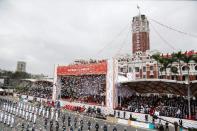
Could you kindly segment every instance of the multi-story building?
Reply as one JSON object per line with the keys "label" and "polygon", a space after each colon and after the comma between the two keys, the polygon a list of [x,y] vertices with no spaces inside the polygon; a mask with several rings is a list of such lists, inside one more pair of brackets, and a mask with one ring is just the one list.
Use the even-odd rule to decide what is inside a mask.
{"label": "multi-story building", "polygon": [[26,62],[22,61],[18,61],[17,64],[17,66],[16,71],[19,72],[26,72]]}
{"label": "multi-story building", "polygon": [[[171,66],[171,67],[176,68],[177,72],[178,73],[173,73],[171,72],[171,68],[167,68],[167,72],[166,73],[163,69],[162,71],[162,65],[152,58],[150,57],[157,52],[150,51],[149,32],[149,23],[145,15],[138,14],[140,15],[133,17],[132,26],[132,43],[133,51],[131,55],[128,55],[120,56],[117,58],[119,66],[118,68],[119,74],[120,75],[124,76],[125,78],[129,80],[148,79],[165,79],[180,80],[178,81],[183,80],[183,81],[188,79],[188,73],[186,65],[182,60],[180,64],[177,62],[173,62]],[[197,80],[197,65],[194,61],[190,61],[189,66],[190,81],[191,80]],[[197,52],[191,51],[187,52],[185,53],[189,55],[193,54],[197,54]],[[166,57],[170,58],[172,56],[169,54],[163,55],[163,53],[161,57]],[[181,66],[179,69],[179,65]]]}
{"label": "multi-story building", "polygon": [[149,23],[145,15],[138,14],[140,15],[133,17],[132,24],[132,44],[133,54],[143,53],[150,49],[149,38]]}
{"label": "multi-story building", "polygon": [[[167,68],[167,70],[166,74],[164,70],[162,70],[162,65],[158,63],[153,59],[148,54],[144,56],[140,56],[137,58],[134,56],[122,56],[116,59],[118,59],[119,68],[118,66],[119,74],[120,75],[122,75],[126,77],[131,80],[144,79],[163,79],[180,80],[178,81],[182,80],[184,81],[188,79],[188,71],[186,65],[182,60],[181,63],[181,67],[180,69],[179,67],[179,63],[177,62],[173,62],[172,67],[177,69],[177,73],[175,73],[171,72],[171,68]],[[189,64],[189,70],[190,80],[197,80],[197,66],[196,62],[192,61]],[[197,53],[197,52],[193,52],[196,53]]]}

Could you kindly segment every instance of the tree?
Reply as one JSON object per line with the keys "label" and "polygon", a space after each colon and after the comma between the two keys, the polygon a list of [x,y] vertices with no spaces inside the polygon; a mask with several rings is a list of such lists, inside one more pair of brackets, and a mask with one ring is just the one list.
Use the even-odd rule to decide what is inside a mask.
{"label": "tree", "polygon": [[183,55],[181,51],[180,51],[176,53],[172,53],[172,55],[171,56],[177,61],[179,66],[179,71],[180,79],[182,82],[182,74],[181,65],[181,61],[183,57],[184,53]]}
{"label": "tree", "polygon": [[[170,67],[170,79],[172,79],[172,73],[175,73],[173,71],[175,71],[175,67],[173,67],[173,64],[176,61],[176,58],[175,57],[170,57],[170,58],[168,58],[169,66]],[[173,67],[173,68],[172,68]],[[176,68],[177,69],[177,68]],[[177,73],[177,72],[176,73]]]}
{"label": "tree", "polygon": [[25,72],[14,72],[11,77],[14,79],[24,79],[31,78],[31,75]]}
{"label": "tree", "polygon": [[169,68],[170,63],[169,58],[160,57],[162,58],[159,59],[159,63],[163,66],[162,67],[165,72],[165,79],[167,79],[167,68]]}

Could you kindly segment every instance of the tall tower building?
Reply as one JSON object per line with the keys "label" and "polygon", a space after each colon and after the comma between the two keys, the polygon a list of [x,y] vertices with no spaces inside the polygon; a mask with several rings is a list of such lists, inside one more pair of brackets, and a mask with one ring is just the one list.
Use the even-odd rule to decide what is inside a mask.
{"label": "tall tower building", "polygon": [[26,62],[22,61],[18,61],[17,64],[17,66],[16,71],[19,72],[26,72]]}
{"label": "tall tower building", "polygon": [[132,50],[133,54],[137,54],[138,53],[140,54],[145,52],[150,49],[149,38],[149,23],[145,15],[141,15],[140,12],[138,16],[133,17],[132,24]]}

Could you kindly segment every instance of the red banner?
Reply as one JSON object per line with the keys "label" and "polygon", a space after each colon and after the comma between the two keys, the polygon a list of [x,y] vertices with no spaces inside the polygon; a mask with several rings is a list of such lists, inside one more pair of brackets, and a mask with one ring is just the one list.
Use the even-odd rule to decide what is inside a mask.
{"label": "red banner", "polygon": [[100,63],[84,64],[76,65],[60,66],[57,67],[57,75],[81,75],[96,74],[106,74],[107,72],[107,64],[106,62],[102,62]]}

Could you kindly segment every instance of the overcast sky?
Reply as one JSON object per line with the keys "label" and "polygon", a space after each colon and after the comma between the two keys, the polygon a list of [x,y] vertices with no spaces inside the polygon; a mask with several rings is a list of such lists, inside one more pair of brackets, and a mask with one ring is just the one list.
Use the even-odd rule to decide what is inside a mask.
{"label": "overcast sky", "polygon": [[[151,50],[158,50],[162,52],[171,52],[181,50],[183,51],[188,50],[197,49],[197,38],[174,32],[157,24],[149,19],[154,19],[164,24],[189,33],[197,35],[197,19],[196,15],[197,11],[197,2],[193,1],[152,1],[144,2],[120,0],[88,0],[84,1],[50,0],[0,0],[0,68],[15,71],[17,61],[22,60],[27,62],[27,72],[34,73],[43,73],[52,77],[54,64],[67,64],[78,58],[86,59],[93,58],[110,58],[117,54],[131,53],[131,23],[132,17],[138,15],[137,4],[141,7],[141,13],[146,14],[150,22],[150,42]],[[160,36],[168,42],[171,46],[167,45],[159,36],[155,31],[155,30],[159,32]]]}

